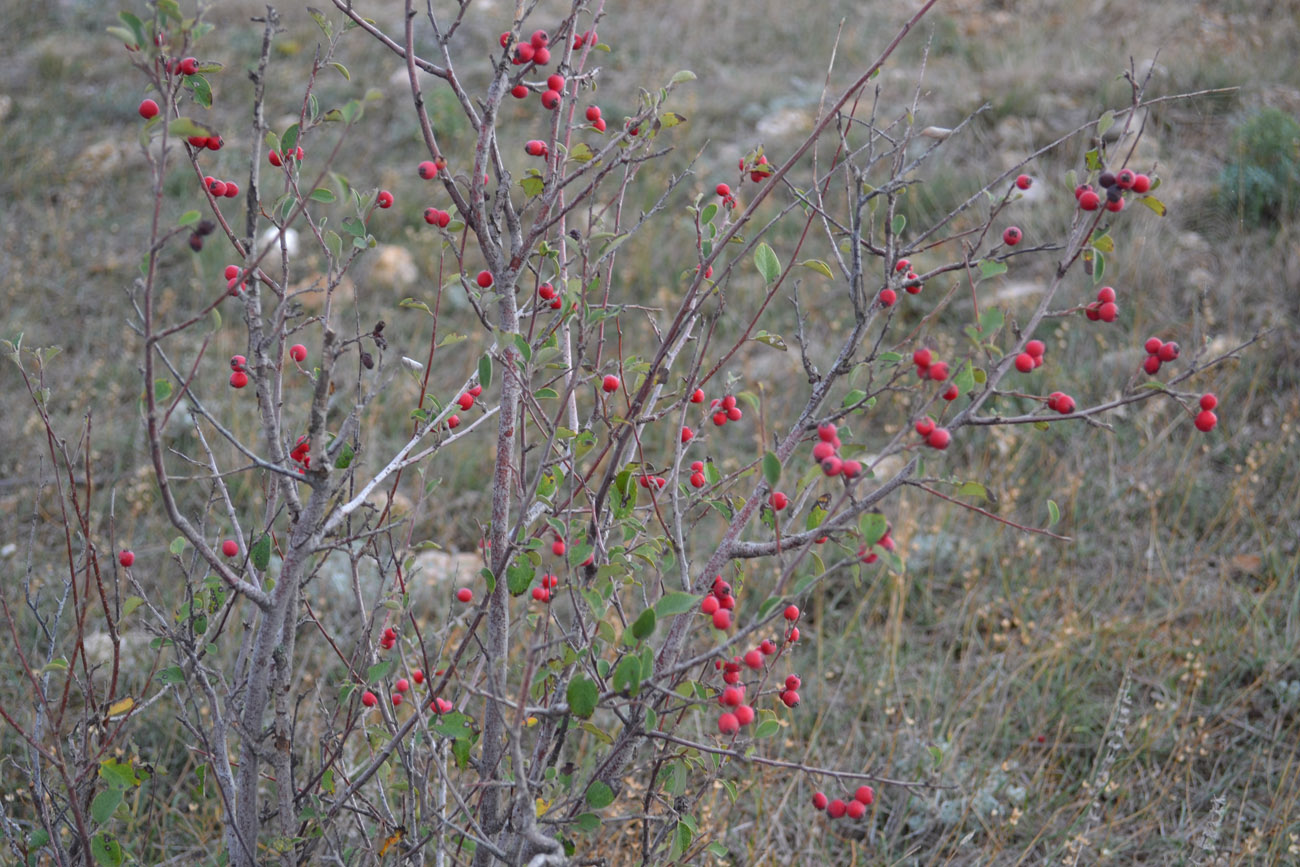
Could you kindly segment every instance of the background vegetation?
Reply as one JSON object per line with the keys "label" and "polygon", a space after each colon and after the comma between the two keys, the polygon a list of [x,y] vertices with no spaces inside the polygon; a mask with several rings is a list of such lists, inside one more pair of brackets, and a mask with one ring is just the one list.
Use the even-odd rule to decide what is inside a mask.
{"label": "background vegetation", "polygon": [[[1152,93],[1237,87],[1151,110],[1137,163],[1160,174],[1168,218],[1142,212],[1108,265],[1125,313],[1112,327],[1060,319],[1048,351],[1079,362],[1060,373],[1060,389],[1095,401],[1136,368],[1145,337],[1195,334],[1220,351],[1267,326],[1273,334],[1203,384],[1221,398],[1220,427],[1204,437],[1170,403],[1149,401],[1112,420],[1113,429],[1057,425],[1049,432],[997,429],[958,440],[967,474],[987,485],[989,511],[1042,524],[1049,497],[1060,504],[1069,544],[1035,538],[909,490],[892,503],[891,521],[908,569],[901,579],[869,571],[818,588],[796,658],[805,700],[785,741],[791,759],[834,766],[845,762],[943,786],[926,791],[883,790],[871,823],[822,826],[809,807],[806,780],[755,768],[733,804],[722,786],[700,820],[736,864],[765,863],[1277,863],[1300,858],[1300,444],[1300,227],[1300,125],[1300,6],[1294,2],[1161,4],[964,1],[943,4],[881,75],[882,115],[909,104],[923,57],[924,125],[951,126],[987,101],[990,107],[907,205],[914,219],[945,212],[986,176],[1128,97],[1122,70],[1152,71]],[[94,423],[94,535],[102,551],[131,546],[165,585],[169,539],[145,456],[138,407],[138,342],[125,325],[126,287],[136,274],[149,200],[135,137],[140,86],[105,30],[111,12],[98,4],[18,2],[0,44],[0,337],[63,349],[46,370],[55,423],[73,439],[88,413]],[[905,15],[888,4],[818,1],[797,14],[776,0],[740,4],[652,0],[623,8],[599,30],[611,47],[598,98],[612,123],[636,105],[635,85],[659,83],[684,66],[700,76],[678,109],[687,117],[670,165],[679,172],[696,152],[695,191],[734,179],[736,159],[759,144],[775,155],[812,122],[838,31],[835,81],[858,70]],[[352,79],[323,77],[321,101],[382,90],[343,171],[355,185],[394,188],[399,203],[376,234],[393,248],[373,257],[352,286],[361,320],[387,318],[395,347],[416,339],[422,313],[394,308],[403,297],[428,297],[434,263],[421,249],[423,203],[403,194],[420,146],[398,62],[358,38],[342,45]],[[15,367],[0,365],[0,581],[55,587],[62,536],[42,434]],[[199,861],[218,834],[217,806],[196,780],[186,737],[163,701],[135,725],[131,748],[155,768],[124,829],[148,863]],[[472,552],[490,456],[465,449],[431,498],[417,477],[403,492],[413,537]],[[213,113],[236,130],[249,86],[239,67],[257,57],[256,3],[227,3],[214,10],[226,64]],[[684,254],[644,236],[624,247],[619,273],[629,292],[651,307],[679,288]],[[302,9],[286,7],[275,63],[286,84],[267,109],[273,128],[295,111],[318,32]],[[1039,182],[1018,221],[1028,236],[1059,225],[1073,204],[1063,180],[1082,150],[1051,153],[1032,171]],[[226,260],[217,247],[172,263],[164,306],[214,285]],[[1,821],[27,821],[30,795],[3,767],[20,743],[0,726]],[[756,344],[737,369],[778,418],[780,383],[765,381],[764,347]],[[1047,273],[1013,267],[1000,294],[1009,309],[1031,305]],[[492,45],[507,4],[480,2],[466,26]],[[27,689],[10,661],[0,661],[0,706],[21,706]],[[479,352],[468,350],[433,373],[446,392],[473,370]],[[192,189],[179,178],[167,202],[178,213],[194,206]],[[210,355],[213,377],[240,347],[232,339]],[[817,311],[814,324],[834,334],[843,325],[836,310]],[[143,641],[134,647],[141,684],[155,657]],[[468,332],[470,310],[450,310],[448,328]],[[237,135],[228,137],[229,175],[239,176]],[[648,207],[661,187],[645,178],[638,198]],[[619,863],[618,828],[607,830],[610,863]],[[401,436],[408,418],[392,409],[392,436]]]}

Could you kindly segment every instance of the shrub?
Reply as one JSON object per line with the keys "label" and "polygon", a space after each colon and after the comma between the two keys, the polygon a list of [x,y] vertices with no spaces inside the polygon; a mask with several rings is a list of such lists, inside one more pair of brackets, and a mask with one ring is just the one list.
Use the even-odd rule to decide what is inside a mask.
{"label": "shrub", "polygon": [[1218,198],[1221,206],[1248,227],[1261,227],[1295,216],[1300,209],[1300,121],[1279,109],[1270,107],[1258,111],[1234,130],[1230,160],[1220,174],[1218,181]]}

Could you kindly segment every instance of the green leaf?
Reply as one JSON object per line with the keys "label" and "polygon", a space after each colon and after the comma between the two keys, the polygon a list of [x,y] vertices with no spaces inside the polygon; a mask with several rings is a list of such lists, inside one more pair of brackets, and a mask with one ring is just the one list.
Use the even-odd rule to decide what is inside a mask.
{"label": "green leaf", "polygon": [[907,223],[906,216],[903,214],[896,214],[892,222],[891,228],[894,235],[898,235],[902,233]]}
{"label": "green leaf", "polygon": [[846,408],[857,404],[867,397],[865,392],[859,389],[855,389],[848,392],[842,402],[842,408]]}
{"label": "green leaf", "polygon": [[182,117],[173,120],[168,126],[168,130],[171,135],[184,138],[195,137],[206,137],[216,135],[215,130],[190,118]]}
{"label": "green leaf", "polygon": [[342,241],[340,236],[334,230],[330,229],[325,231],[324,236],[328,252],[329,252],[331,259],[337,262],[342,259]]}
{"label": "green leaf", "polygon": [[992,335],[1002,328],[1005,321],[1005,317],[1003,311],[999,308],[993,307],[985,310],[980,316],[980,329],[986,337]]}
{"label": "green leaf", "polygon": [[184,552],[186,545],[186,539],[182,536],[178,536],[169,544],[169,552],[175,556],[179,556]]}
{"label": "green leaf", "polygon": [[197,74],[183,78],[183,86],[191,91],[196,103],[206,109],[210,109],[212,105],[212,94],[211,85],[203,75]]}
{"label": "green leaf", "polygon": [[330,62],[329,65],[334,68],[349,82],[351,79],[350,72],[344,64],[337,62]]}
{"label": "green leaf", "polygon": [[986,279],[1006,273],[1009,269],[1005,263],[986,259],[980,262],[980,268],[982,279]]}
{"label": "green leaf", "polygon": [[478,366],[478,376],[479,384],[485,389],[490,387],[492,381],[493,371],[492,360],[489,354],[485,354],[479,359]]}
{"label": "green leaf", "polygon": [[678,84],[690,81],[696,80],[698,76],[690,70],[685,69],[675,72],[670,80],[670,84]]}
{"label": "green leaf", "polygon": [[177,225],[182,227],[186,227],[197,224],[201,217],[199,210],[189,210],[182,215],[178,220]]}
{"label": "green leaf", "polygon": [[708,844],[706,851],[713,856],[721,859],[729,857],[728,849],[720,842],[715,841]]}
{"label": "green leaf", "polygon": [[646,608],[637,618],[633,623],[631,627],[631,633],[636,640],[643,640],[648,637],[653,633],[656,626],[656,614],[654,608]]}
{"label": "green leaf", "polygon": [[[125,791],[140,785],[143,779],[135,766],[129,760],[123,763],[111,758],[100,762],[98,774],[108,786]],[[148,774],[144,774],[146,779]]]}
{"label": "green leaf", "polygon": [[693,611],[699,602],[701,597],[682,591],[674,591],[665,594],[656,602],[654,606],[658,616],[662,618]]}
{"label": "green leaf", "polygon": [[873,545],[879,542],[884,536],[888,529],[888,521],[882,513],[868,512],[861,517],[859,524],[859,530],[862,538],[869,545]]}
{"label": "green leaf", "polygon": [[1139,202],[1150,209],[1159,216],[1163,217],[1167,215],[1167,207],[1162,201],[1151,195],[1147,195],[1139,199]]}
{"label": "green leaf", "polygon": [[91,853],[96,863],[102,867],[118,867],[124,862],[124,854],[120,845],[114,836],[106,832],[100,832],[93,837],[91,843]]}
{"label": "green leaf", "polygon": [[602,824],[599,815],[595,813],[587,812],[577,816],[574,823],[577,830],[582,833],[590,833],[598,829]]}
{"label": "green leaf", "polygon": [[765,242],[761,242],[753,255],[756,266],[766,282],[771,283],[777,279],[781,271],[781,266],[778,258],[772,248]]}
{"label": "green leaf", "polygon": [[536,197],[543,191],[545,184],[543,177],[539,174],[529,174],[520,179],[519,184],[527,197]]}
{"label": "green leaf", "polygon": [[521,334],[517,333],[513,335],[513,342],[516,348],[526,363],[532,360],[532,349],[527,339]]}
{"label": "green leaf", "polygon": [[1099,151],[1094,148],[1086,152],[1085,157],[1085,162],[1086,168],[1090,171],[1100,171],[1102,167]]}
{"label": "green leaf", "polygon": [[641,666],[638,657],[629,655],[623,658],[614,671],[612,682],[613,690],[620,692],[626,691],[634,697],[639,691],[641,678]]}
{"label": "green leaf", "polygon": [[250,551],[250,561],[255,568],[260,571],[264,571],[269,567],[271,554],[271,539],[269,533],[263,533],[254,544]]}
{"label": "green leaf", "polygon": [[327,40],[332,38],[333,32],[332,25],[320,11],[312,7],[307,7],[306,11],[318,25],[324,34]]}
{"label": "green leaf", "polygon": [[1048,527],[1056,525],[1060,519],[1060,513],[1058,505],[1053,500],[1049,499],[1047,502],[1049,517]]}
{"label": "green leaf", "polygon": [[108,821],[122,800],[123,792],[118,789],[109,788],[98,793],[93,800],[91,806],[91,816],[97,824],[102,824]]}
{"label": "green leaf", "polygon": [[281,137],[281,149],[286,152],[295,149],[300,135],[300,127],[298,123],[294,123],[288,127]]}
{"label": "green leaf", "polygon": [[612,790],[608,785],[601,781],[593,781],[589,786],[586,793],[586,801],[589,806],[596,809],[601,809],[613,803],[614,799],[614,794]]}
{"label": "green leaf", "polygon": [[184,683],[186,679],[183,669],[177,665],[162,669],[157,676],[163,684],[170,685],[174,685]]}
{"label": "green leaf", "polygon": [[161,403],[167,401],[173,392],[173,388],[171,382],[166,379],[157,379],[154,383],[154,398],[156,403]]}
{"label": "green leaf", "polygon": [[363,104],[359,101],[354,99],[349,101],[342,107],[342,115],[345,122],[350,125],[356,122],[361,118],[363,111]]}
{"label": "green leaf", "polygon": [[829,279],[833,279],[833,273],[827,263],[819,259],[808,259],[798,263],[802,266],[813,270]]}
{"label": "green leaf", "polygon": [[557,399],[559,395],[555,389],[548,387],[541,387],[534,393],[534,397],[539,400],[544,399]]}
{"label": "green leaf", "polygon": [[566,700],[572,712],[579,717],[586,719],[592,716],[597,706],[599,694],[596,684],[591,680],[579,674],[569,684],[566,691]]}
{"label": "green leaf", "polygon": [[334,465],[336,469],[347,469],[350,465],[355,455],[354,449],[349,442],[344,442],[341,450],[336,460]]}
{"label": "green leaf", "polygon": [[1115,114],[1113,110],[1107,110],[1099,119],[1097,125],[1097,134],[1098,138],[1102,137],[1113,127],[1115,120]]}
{"label": "green leaf", "polygon": [[328,189],[322,187],[313,190],[309,197],[313,201],[324,203],[331,203],[337,200],[335,193]]}
{"label": "green leaf", "polygon": [[393,664],[391,658],[372,665],[368,668],[366,682],[368,684],[377,682],[386,676],[391,670]]}
{"label": "green leaf", "polygon": [[665,130],[676,126],[687,121],[684,116],[672,111],[666,111],[657,119],[657,124],[661,125]]}
{"label": "green leaf", "polygon": [[[401,300],[398,304],[399,308],[409,308],[422,310],[432,316],[434,311],[424,302],[408,297]],[[444,338],[444,343],[450,338]],[[444,344],[440,342],[439,347]],[[466,338],[461,337],[462,340]]]}
{"label": "green leaf", "polygon": [[512,596],[520,596],[529,589],[535,575],[535,570],[531,563],[516,563],[507,567],[507,587]]}
{"label": "green leaf", "polygon": [[788,351],[788,347],[782,336],[770,333],[765,330],[761,330],[751,339],[782,351]]}
{"label": "green leaf", "polygon": [[770,737],[780,731],[781,725],[776,719],[768,719],[759,725],[755,731],[753,737],[759,739]]}
{"label": "green leaf", "polygon": [[984,485],[974,481],[968,481],[961,485],[956,492],[958,496],[962,496],[973,497],[984,500],[988,500],[987,490]]}
{"label": "green leaf", "polygon": [[767,451],[764,455],[762,460],[763,474],[769,485],[774,487],[778,483],[781,476],[782,468],[781,462],[777,456],[771,451]]}
{"label": "green leaf", "polygon": [[717,203],[710,203],[704,207],[700,217],[700,223],[706,225],[711,223],[719,210]]}
{"label": "green leaf", "polygon": [[570,148],[568,154],[569,159],[581,163],[588,162],[595,158],[595,153],[586,143],[580,142]]}
{"label": "green leaf", "polygon": [[1104,255],[1099,252],[1095,252],[1093,258],[1093,270],[1092,274],[1094,286],[1103,280],[1106,266],[1106,261]]}
{"label": "green leaf", "polygon": [[630,516],[636,505],[638,486],[633,479],[633,472],[629,469],[625,469],[619,473],[615,480],[615,487],[616,497],[614,505],[614,520],[621,520]]}

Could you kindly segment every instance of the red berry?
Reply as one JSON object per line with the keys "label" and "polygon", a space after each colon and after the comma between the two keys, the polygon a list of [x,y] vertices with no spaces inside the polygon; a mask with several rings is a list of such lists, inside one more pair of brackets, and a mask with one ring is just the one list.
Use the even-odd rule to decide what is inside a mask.
{"label": "red berry", "polygon": [[1086,211],[1095,211],[1100,205],[1101,200],[1097,193],[1091,190],[1086,190],[1079,195],[1078,200],[1080,208]]}
{"label": "red berry", "polygon": [[147,120],[152,118],[158,115],[160,110],[158,104],[152,99],[147,98],[142,101],[138,107],[138,111],[141,117]]}
{"label": "red berry", "polygon": [[603,118],[599,118],[593,122],[593,128],[600,132],[604,132],[607,127],[606,122]]}
{"label": "red berry", "polygon": [[458,397],[457,402],[460,407],[463,411],[467,411],[473,407],[475,400],[473,396],[466,392]]}
{"label": "red berry", "polygon": [[706,483],[706,479],[702,472],[696,472],[691,475],[689,480],[691,485],[696,488],[702,488]]}
{"label": "red berry", "polygon": [[289,356],[296,362],[301,363],[307,358],[307,350],[305,346],[301,344],[295,344],[289,348]]}
{"label": "red berry", "polygon": [[557,91],[548,89],[541,96],[540,102],[545,109],[552,110],[556,108],[559,104],[561,99],[560,95]]}
{"label": "red berry", "polygon": [[1115,302],[1117,298],[1115,291],[1111,286],[1104,286],[1098,290],[1097,297],[1097,301],[1102,303]]}
{"label": "red berry", "polygon": [[800,613],[800,609],[794,605],[789,605],[784,610],[783,615],[786,620],[792,622],[798,620]]}
{"label": "red berry", "polygon": [[457,590],[456,597],[461,603],[470,603],[473,598],[473,591],[469,588],[461,588]]}
{"label": "red berry", "polygon": [[422,671],[418,669],[412,671],[411,679],[418,685],[424,683],[424,675]]}
{"label": "red berry", "polygon": [[453,707],[450,701],[437,696],[433,701],[430,706],[433,711],[440,715],[445,714],[451,711]]}
{"label": "red berry", "polygon": [[[788,689],[781,692],[779,697],[782,703],[789,708],[795,708],[800,702],[800,698],[797,691]],[[797,630],[795,630],[796,637],[790,640],[797,640]]]}
{"label": "red berry", "polygon": [[869,805],[873,803],[874,799],[874,793],[873,788],[867,785],[863,785],[858,788],[855,793],[854,800],[864,805]]}
{"label": "red berry", "polygon": [[517,84],[511,90],[511,95],[517,99],[524,99],[529,94],[529,90],[524,84]]}
{"label": "red berry", "polygon": [[744,661],[747,666],[752,669],[760,669],[763,664],[763,655],[760,650],[755,649],[747,652],[744,657]]}
{"label": "red berry", "polygon": [[121,566],[128,568],[132,566],[136,557],[131,550],[124,550],[119,553],[118,559]]}
{"label": "red berry", "polygon": [[785,681],[785,687],[787,691],[793,691],[798,690],[801,686],[801,680],[798,675],[790,674]]}
{"label": "red berry", "polygon": [[432,180],[437,176],[438,168],[434,162],[425,160],[418,164],[418,170],[419,177],[426,180]]}
{"label": "red berry", "polygon": [[363,705],[372,708],[378,705],[378,700],[375,694],[368,690],[363,693],[361,699]]}
{"label": "red berry", "polygon": [[1117,304],[1112,301],[1108,301],[1101,304],[1098,310],[1098,315],[1101,321],[1110,323],[1115,321],[1119,312]]}
{"label": "red berry", "polygon": [[450,221],[450,214],[445,211],[439,211],[437,221],[437,225],[441,228],[446,228]]}
{"label": "red berry", "polygon": [[237,183],[229,181],[227,180],[224,195],[228,198],[235,198],[239,196],[240,189]]}
{"label": "red berry", "polygon": [[1087,318],[1091,321],[1100,321],[1100,302],[1091,302],[1085,307],[1084,311]]}
{"label": "red berry", "polygon": [[226,192],[226,184],[222,181],[214,179],[207,183],[207,190],[215,197],[223,197]]}
{"label": "red berry", "polygon": [[827,808],[827,812],[830,818],[835,819],[843,817],[847,811],[847,806],[845,802],[837,798],[830,802]]}
{"label": "red berry", "polygon": [[918,434],[923,437],[928,437],[930,433],[936,429],[936,423],[932,418],[927,416],[917,421],[915,425],[915,429]]}
{"label": "red berry", "polygon": [[1076,406],[1073,398],[1066,394],[1062,393],[1057,393],[1054,409],[1059,413],[1063,415],[1071,413],[1075,410]]}
{"label": "red berry", "polygon": [[840,474],[843,468],[843,463],[841,459],[833,455],[821,461],[821,467],[825,475],[829,477],[833,477]]}
{"label": "red berry", "polygon": [[933,448],[940,450],[945,450],[950,443],[951,437],[950,432],[944,428],[937,427],[927,435],[927,444]]}
{"label": "red berry", "polygon": [[930,350],[926,348],[922,348],[914,351],[912,359],[915,365],[919,368],[928,368],[932,362],[933,356]]}
{"label": "red berry", "polygon": [[[800,635],[799,629],[795,627],[788,632],[786,636],[787,640],[792,643],[798,642]],[[796,695],[795,698],[797,704],[798,698]]]}
{"label": "red berry", "polygon": [[866,813],[866,805],[857,800],[851,800],[847,806],[846,815],[851,819],[859,819]]}
{"label": "red berry", "polygon": [[931,364],[928,369],[929,378],[936,381],[943,381],[947,379],[949,372],[947,362],[937,361]]}
{"label": "red berry", "polygon": [[894,270],[897,273],[908,271],[911,265],[910,260],[905,258],[899,260],[896,264]]}
{"label": "red berry", "polygon": [[532,591],[532,596],[534,600],[544,604],[550,602],[550,593],[548,589],[543,587],[535,587]]}
{"label": "red berry", "polygon": [[231,374],[229,382],[231,386],[237,389],[242,389],[249,383],[249,377],[244,371],[236,371]]}
{"label": "red berry", "polygon": [[736,708],[734,712],[738,722],[741,727],[747,726],[752,723],[755,717],[755,713],[752,707],[742,704]]}
{"label": "red berry", "polygon": [[1109,199],[1108,197],[1105,207],[1108,212],[1118,212],[1122,210],[1124,206],[1124,198],[1114,199]]}
{"label": "red berry", "polygon": [[1115,184],[1122,189],[1128,189],[1132,188],[1137,177],[1136,173],[1128,169],[1123,169],[1115,175]]}
{"label": "red berry", "polygon": [[522,43],[516,47],[512,61],[516,65],[522,65],[531,62],[535,59],[536,49],[529,43]]}
{"label": "red berry", "polygon": [[737,707],[744,701],[744,695],[742,690],[738,688],[730,686],[723,690],[719,700],[722,705],[729,707]]}
{"label": "red berry", "polygon": [[1005,244],[1009,246],[1016,246],[1023,238],[1023,232],[1017,227],[1012,226],[1007,228],[1004,232],[1002,237]]}
{"label": "red berry", "polygon": [[721,608],[712,614],[712,621],[715,628],[719,630],[725,630],[729,628],[731,624],[731,612],[725,608]]}
{"label": "red berry", "polygon": [[238,553],[238,542],[229,539],[222,542],[222,553],[227,557],[235,557]]}
{"label": "red berry", "polygon": [[396,681],[395,687],[399,692],[404,693],[410,690],[410,686],[409,681],[405,678],[401,678]]}
{"label": "red berry", "polygon": [[546,47],[549,43],[549,36],[545,30],[538,29],[531,34],[529,42],[536,49]]}
{"label": "red berry", "polygon": [[782,492],[777,491],[772,494],[769,501],[774,510],[780,511],[786,508],[788,504],[788,497]]}
{"label": "red berry", "polygon": [[717,596],[709,595],[702,600],[700,608],[702,613],[710,616],[720,609],[720,604]]}
{"label": "red berry", "polygon": [[486,270],[481,270],[476,277],[476,282],[479,287],[483,288],[487,288],[493,285],[494,279],[490,271]]}
{"label": "red berry", "polygon": [[1150,375],[1155,375],[1159,370],[1161,366],[1161,361],[1157,355],[1150,355],[1143,361],[1143,368],[1146,373]]}
{"label": "red berry", "polygon": [[772,655],[776,652],[777,648],[774,642],[769,639],[764,639],[760,644],[759,649],[762,654],[766,656]]}
{"label": "red berry", "polygon": [[1151,180],[1149,176],[1138,173],[1135,177],[1131,188],[1133,192],[1141,194],[1146,193],[1151,187]]}
{"label": "red berry", "polygon": [[829,802],[828,796],[821,792],[817,792],[813,795],[812,802],[813,806],[818,810],[825,810]]}
{"label": "red berry", "polygon": [[920,283],[918,275],[913,272],[909,271],[904,279],[906,280],[905,291],[909,294],[917,295],[921,293],[924,285]]}
{"label": "red berry", "polygon": [[1162,345],[1159,350],[1158,355],[1161,362],[1171,362],[1178,358],[1180,351],[1179,345],[1175,342],[1171,341]]}
{"label": "red berry", "polygon": [[1214,428],[1217,423],[1217,415],[1209,409],[1204,409],[1195,416],[1195,425],[1197,429],[1203,432],[1208,432]]}
{"label": "red berry", "polygon": [[724,183],[718,183],[715,189],[716,194],[720,197],[726,198],[731,195],[731,190],[728,184]]}
{"label": "red berry", "polygon": [[742,410],[738,407],[734,406],[726,410],[726,416],[729,421],[739,421],[743,416]]}
{"label": "red berry", "polygon": [[525,145],[525,151],[528,155],[536,157],[542,156],[546,153],[547,149],[545,142],[538,140],[530,140]]}
{"label": "red berry", "polygon": [[1015,185],[1021,190],[1028,190],[1032,184],[1032,177],[1022,174],[1016,178]]}
{"label": "red berry", "polygon": [[720,733],[726,735],[733,735],[739,730],[740,726],[739,720],[735,714],[728,712],[721,714],[718,720],[718,728]]}
{"label": "red berry", "polygon": [[585,114],[586,119],[590,122],[594,122],[600,119],[602,114],[601,109],[597,105],[592,105],[587,107]]}
{"label": "red berry", "polygon": [[460,420],[458,416],[453,414],[447,418],[446,423],[449,429],[454,429],[459,426]]}
{"label": "red berry", "polygon": [[198,70],[198,62],[196,58],[192,57],[188,57],[181,60],[178,68],[182,75],[189,76],[196,74]]}
{"label": "red berry", "polygon": [[402,694],[398,693],[397,694],[393,694],[391,699],[394,706],[400,706],[403,702],[403,698]]}
{"label": "red berry", "polygon": [[695,403],[702,403],[705,399],[705,395],[702,389],[696,389],[692,394],[690,398],[690,402]]}
{"label": "red berry", "polygon": [[1218,403],[1217,397],[1212,393],[1206,393],[1199,398],[1199,405],[1201,409],[1206,411],[1213,410],[1217,407]]}
{"label": "red berry", "polygon": [[607,393],[611,393],[617,390],[620,386],[620,379],[615,375],[609,374],[604,376],[602,383],[602,390]]}
{"label": "red berry", "polygon": [[1035,366],[1034,357],[1027,352],[1018,354],[1015,359],[1015,366],[1018,371],[1022,373],[1027,373],[1033,370]]}
{"label": "red berry", "polygon": [[882,306],[887,307],[893,306],[897,299],[897,293],[892,289],[886,288],[881,291],[879,297]]}
{"label": "red berry", "polygon": [[1157,337],[1151,337],[1145,342],[1144,347],[1146,351],[1149,355],[1157,355],[1164,343]]}
{"label": "red berry", "polygon": [[275,167],[280,167],[282,164],[281,156],[277,151],[273,150],[268,152],[268,160],[271,165]]}
{"label": "red berry", "polygon": [[435,225],[439,222],[440,211],[436,208],[431,207],[424,210],[423,217],[426,223],[431,225]]}

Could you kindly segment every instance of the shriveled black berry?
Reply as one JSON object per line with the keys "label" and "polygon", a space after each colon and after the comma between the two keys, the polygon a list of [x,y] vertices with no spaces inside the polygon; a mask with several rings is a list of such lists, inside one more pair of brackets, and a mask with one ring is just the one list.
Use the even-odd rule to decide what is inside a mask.
{"label": "shriveled black berry", "polygon": [[191,249],[195,252],[201,252],[203,245],[203,238],[197,233],[195,233],[190,235],[188,242]]}
{"label": "shriveled black berry", "polygon": [[1115,184],[1116,180],[1114,173],[1107,171],[1101,173],[1098,179],[1098,184],[1104,188],[1110,188]]}
{"label": "shriveled black berry", "polygon": [[1108,201],[1112,202],[1119,201],[1122,197],[1122,190],[1117,186],[1112,185],[1107,190],[1106,196]]}

